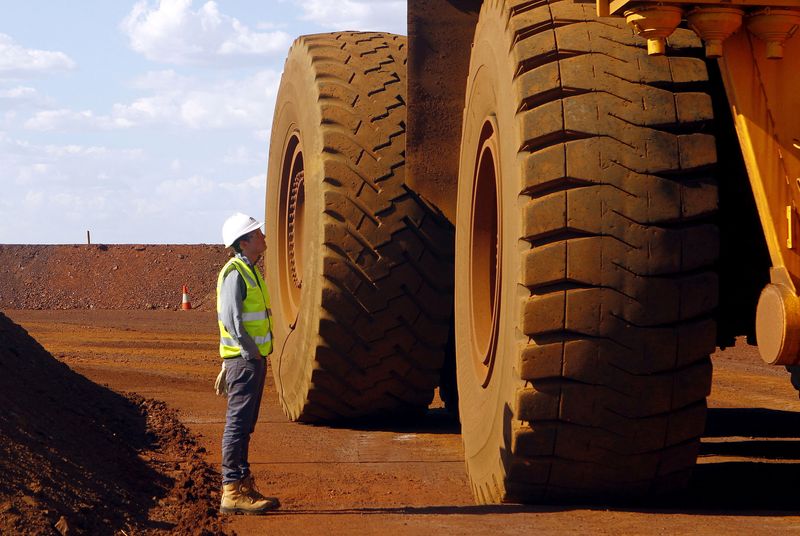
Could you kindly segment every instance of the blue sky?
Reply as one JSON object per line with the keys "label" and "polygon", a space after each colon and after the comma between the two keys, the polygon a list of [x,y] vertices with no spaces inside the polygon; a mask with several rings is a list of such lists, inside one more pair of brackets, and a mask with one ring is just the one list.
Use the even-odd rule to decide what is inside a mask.
{"label": "blue sky", "polygon": [[231,0],[205,1],[179,0],[82,0],[71,2],[0,0],[0,244],[41,244],[84,243],[89,229],[94,243],[219,243],[221,223],[236,210],[263,216],[267,150],[273,110],[284,59],[292,41],[299,35],[340,30],[374,30],[405,34],[405,0]]}

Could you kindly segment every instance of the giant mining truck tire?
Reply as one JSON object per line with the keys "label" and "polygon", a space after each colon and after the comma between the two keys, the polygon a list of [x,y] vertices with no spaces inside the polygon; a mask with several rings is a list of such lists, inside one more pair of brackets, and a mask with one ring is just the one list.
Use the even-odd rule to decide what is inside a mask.
{"label": "giant mining truck tire", "polygon": [[481,503],[630,499],[669,492],[687,484],[703,433],[711,376],[710,354],[715,348],[715,325],[712,314],[717,302],[718,231],[713,220],[717,205],[715,138],[708,132],[713,117],[706,70],[694,33],[680,29],[671,37],[666,57],[647,57],[644,42],[616,19],[595,20],[593,4],[569,1],[529,2],[487,0],[483,4],[476,30],[467,85],[458,191],[455,266],[455,330],[460,414],[467,467],[476,500]]}
{"label": "giant mining truck tire", "polygon": [[271,135],[266,202],[267,237],[266,276],[272,294],[275,342],[272,366],[281,405],[290,419],[311,422],[328,421],[373,415],[413,413],[427,409],[439,380],[452,310],[452,227],[404,185],[406,101],[406,37],[386,34],[345,32],[298,37],[288,54],[279,90]]}

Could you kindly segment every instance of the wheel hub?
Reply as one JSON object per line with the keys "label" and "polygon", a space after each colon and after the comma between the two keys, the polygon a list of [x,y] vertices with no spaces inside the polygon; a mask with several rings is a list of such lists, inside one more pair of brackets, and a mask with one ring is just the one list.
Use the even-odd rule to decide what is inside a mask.
{"label": "wheel hub", "polygon": [[280,210],[279,219],[281,226],[279,239],[280,255],[280,289],[282,298],[281,303],[286,317],[292,321],[297,317],[300,304],[305,255],[304,251],[306,243],[304,161],[299,138],[296,134],[291,137],[284,153],[283,166],[281,172]]}
{"label": "wheel hub", "polygon": [[470,285],[470,331],[472,355],[476,376],[480,384],[485,387],[490,383],[495,359],[498,330],[501,274],[500,265],[501,254],[500,237],[501,224],[499,207],[497,157],[499,153],[497,143],[496,129],[492,121],[487,120],[484,124],[481,134],[473,179],[473,195],[471,208],[469,281]]}

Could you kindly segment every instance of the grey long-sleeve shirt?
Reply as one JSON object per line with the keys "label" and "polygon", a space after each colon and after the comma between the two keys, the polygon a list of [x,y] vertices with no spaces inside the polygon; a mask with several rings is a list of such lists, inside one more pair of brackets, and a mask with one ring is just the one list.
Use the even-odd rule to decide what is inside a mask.
{"label": "grey long-sleeve shirt", "polygon": [[[220,319],[228,332],[241,348],[242,357],[247,360],[254,359],[260,356],[259,349],[252,337],[246,332],[242,318],[243,304],[247,294],[247,285],[237,269],[232,269],[223,280],[220,293]],[[247,257],[238,252],[236,256],[252,268],[252,264]]]}

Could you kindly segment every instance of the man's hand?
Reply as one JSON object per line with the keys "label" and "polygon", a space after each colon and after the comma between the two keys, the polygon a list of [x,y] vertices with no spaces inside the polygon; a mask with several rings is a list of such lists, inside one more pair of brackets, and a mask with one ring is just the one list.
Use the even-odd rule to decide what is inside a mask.
{"label": "man's hand", "polygon": [[226,377],[225,360],[223,359],[221,370],[217,376],[214,384],[214,388],[216,395],[221,396],[227,396],[227,384]]}
{"label": "man's hand", "polygon": [[254,340],[247,334],[239,339],[241,346],[241,354],[243,358],[248,361],[260,358],[260,351]]}

